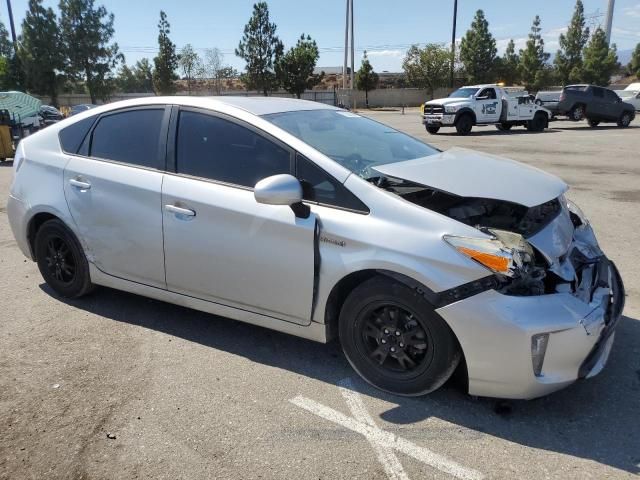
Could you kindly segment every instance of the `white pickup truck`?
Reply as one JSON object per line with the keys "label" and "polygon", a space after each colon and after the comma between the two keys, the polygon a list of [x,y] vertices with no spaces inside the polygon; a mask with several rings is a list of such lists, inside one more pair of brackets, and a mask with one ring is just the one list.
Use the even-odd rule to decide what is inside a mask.
{"label": "white pickup truck", "polygon": [[547,128],[551,112],[543,107],[535,104],[528,93],[522,90],[501,87],[497,85],[478,85],[463,87],[453,92],[447,98],[437,99],[425,103],[422,110],[422,122],[429,133],[436,134],[442,126],[455,126],[459,135],[466,135],[470,133],[474,125],[494,125],[501,130],[509,130],[514,126],[523,125],[530,131],[539,132]]}

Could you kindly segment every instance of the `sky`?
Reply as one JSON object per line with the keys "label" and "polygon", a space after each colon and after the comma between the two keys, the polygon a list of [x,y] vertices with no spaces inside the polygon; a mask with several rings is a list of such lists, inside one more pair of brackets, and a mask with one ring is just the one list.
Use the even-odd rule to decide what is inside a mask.
{"label": "sky", "polygon": [[[155,57],[157,49],[157,25],[161,8],[166,12],[171,26],[171,38],[178,48],[190,43],[201,56],[206,49],[217,47],[224,53],[224,62],[242,71],[244,62],[233,54],[252,11],[254,0],[97,0],[95,4],[102,4],[115,15],[115,39],[130,66],[142,57]],[[375,71],[401,71],[402,59],[408,47],[414,43],[450,43],[453,0],[354,0],[355,60],[357,69],[365,49]],[[541,18],[546,50],[554,54],[558,47],[558,34],[565,30],[572,16],[576,0],[458,0],[458,39],[469,28],[476,9],[483,8],[500,54],[512,37],[518,49],[524,46],[533,19],[537,13]],[[277,33],[287,48],[293,45],[302,33],[311,35],[320,49],[319,67],[333,67],[342,65],[344,44],[345,0],[325,0],[321,2],[305,0],[269,0],[270,19],[277,24]],[[620,51],[633,49],[640,41],[640,0],[616,0],[612,38]],[[592,20],[604,24],[608,0],[583,0],[586,14],[602,14]],[[29,0],[11,0],[18,33]],[[0,3],[0,19],[9,29],[6,2]],[[44,0],[44,4],[57,10],[58,0]]]}

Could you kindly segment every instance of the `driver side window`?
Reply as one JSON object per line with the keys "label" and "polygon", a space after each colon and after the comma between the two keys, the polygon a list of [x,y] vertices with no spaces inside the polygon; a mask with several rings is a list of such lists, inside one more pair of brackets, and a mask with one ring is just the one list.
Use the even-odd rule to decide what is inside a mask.
{"label": "driver side window", "polygon": [[496,99],[496,94],[494,89],[492,88],[484,88],[478,96],[479,97],[485,97],[489,99]]}

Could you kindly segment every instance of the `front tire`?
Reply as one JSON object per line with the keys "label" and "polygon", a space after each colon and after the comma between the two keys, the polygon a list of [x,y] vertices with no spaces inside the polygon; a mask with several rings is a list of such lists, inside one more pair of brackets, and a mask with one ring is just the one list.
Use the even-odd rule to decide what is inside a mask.
{"label": "front tire", "polygon": [[468,114],[462,114],[458,119],[455,126],[458,134],[463,136],[467,135],[471,132],[474,122],[472,116]]}
{"label": "front tire", "polygon": [[90,278],[88,263],[81,246],[73,233],[67,228],[63,222],[57,219],[47,220],[38,230],[35,239],[34,248],[38,267],[46,283],[59,295],[66,298],[78,298],[89,292],[93,287]]}
{"label": "front tire", "polygon": [[624,128],[628,127],[632,120],[632,116],[630,112],[623,112],[620,118],[617,123],[618,127]]}
{"label": "front tire", "polygon": [[339,336],[346,358],[359,375],[370,384],[380,389],[397,395],[410,396],[424,395],[435,390],[445,383],[455,370],[461,358],[460,349],[453,333],[443,319],[436,313],[434,308],[418,291],[390,278],[379,276],[366,281],[351,292],[341,310],[339,322]]}
{"label": "front tire", "polygon": [[548,122],[547,118],[545,114],[540,112],[537,112],[532,120],[529,121],[527,125],[527,129],[532,132],[543,132],[546,127]]}
{"label": "front tire", "polygon": [[429,134],[437,134],[440,129],[440,127],[438,126],[434,126],[426,125],[426,129]]}

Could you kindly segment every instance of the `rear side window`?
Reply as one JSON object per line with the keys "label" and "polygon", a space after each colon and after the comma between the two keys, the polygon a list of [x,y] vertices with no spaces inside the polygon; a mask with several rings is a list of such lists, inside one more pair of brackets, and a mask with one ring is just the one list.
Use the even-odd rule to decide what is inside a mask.
{"label": "rear side window", "polygon": [[122,162],[134,165],[160,169],[163,162],[160,155],[160,142],[164,109],[145,109],[133,110],[117,113],[102,117],[98,122],[92,133],[90,156],[110,160]]}
{"label": "rear side window", "polygon": [[181,111],[179,116],[177,146],[177,172],[232,184],[253,188],[258,181],[273,175],[291,172],[291,155],[289,151],[254,131],[231,121],[215,116],[189,111]]}
{"label": "rear side window", "polygon": [[596,87],[595,87],[591,90],[593,90],[593,95],[598,98],[604,98],[604,90]]}
{"label": "rear side window", "polygon": [[92,116],[76,122],[69,126],[63,129],[59,133],[59,138],[62,150],[67,153],[74,154],[78,153],[80,146],[85,138],[91,127],[95,121],[96,117]]}
{"label": "rear side window", "polygon": [[303,198],[309,201],[342,208],[364,212],[369,212],[369,209],[353,194],[348,190],[338,181],[312,162],[298,154],[296,161],[296,175],[303,187]]}
{"label": "rear side window", "polygon": [[611,101],[612,102],[616,102],[620,99],[619,97],[614,91],[610,90],[605,90],[605,92],[607,100]]}

